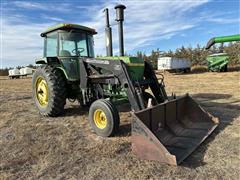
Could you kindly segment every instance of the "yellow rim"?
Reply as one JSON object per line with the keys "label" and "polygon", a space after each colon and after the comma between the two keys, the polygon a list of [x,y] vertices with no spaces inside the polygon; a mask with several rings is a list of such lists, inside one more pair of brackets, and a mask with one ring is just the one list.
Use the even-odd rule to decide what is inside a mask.
{"label": "yellow rim", "polygon": [[37,81],[36,82],[36,96],[38,101],[40,105],[44,107],[45,106],[48,104],[48,86],[46,80],[42,77],[38,77]]}
{"label": "yellow rim", "polygon": [[94,122],[96,126],[100,129],[104,129],[107,125],[107,118],[105,114],[101,109],[97,109],[96,111],[95,109],[94,116]]}

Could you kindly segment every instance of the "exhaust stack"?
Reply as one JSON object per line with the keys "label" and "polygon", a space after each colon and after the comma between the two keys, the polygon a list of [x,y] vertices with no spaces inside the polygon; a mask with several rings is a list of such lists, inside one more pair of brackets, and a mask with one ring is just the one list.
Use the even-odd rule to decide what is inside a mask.
{"label": "exhaust stack", "polygon": [[126,7],[125,6],[120,4],[120,5],[115,6],[116,12],[116,20],[118,23],[118,27],[119,43],[119,56],[124,56],[124,46],[123,33],[123,29],[124,13],[124,9],[126,9]]}
{"label": "exhaust stack", "polygon": [[106,51],[106,56],[113,56],[112,49],[112,30],[109,23],[109,15],[108,8],[107,8],[102,12],[105,12],[106,25],[105,30],[105,35]]}

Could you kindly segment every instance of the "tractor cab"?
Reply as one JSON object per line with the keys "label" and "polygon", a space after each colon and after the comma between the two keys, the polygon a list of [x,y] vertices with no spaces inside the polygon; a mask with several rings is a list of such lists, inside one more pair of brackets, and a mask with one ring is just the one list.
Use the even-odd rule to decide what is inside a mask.
{"label": "tractor cab", "polygon": [[73,24],[59,24],[49,28],[44,32],[40,34],[44,39],[44,45],[43,58],[36,60],[36,64],[58,64],[64,69],[64,73],[68,80],[73,81],[79,80],[79,58],[94,58],[94,46],[93,35],[98,33],[95,30],[84,26]]}
{"label": "tractor cab", "polygon": [[58,24],[58,25],[48,28],[46,32],[41,33],[41,36],[44,37],[44,57],[57,57],[61,58],[72,57],[94,57],[94,48],[93,35],[97,33],[96,32],[95,30],[84,26],[73,24]]}

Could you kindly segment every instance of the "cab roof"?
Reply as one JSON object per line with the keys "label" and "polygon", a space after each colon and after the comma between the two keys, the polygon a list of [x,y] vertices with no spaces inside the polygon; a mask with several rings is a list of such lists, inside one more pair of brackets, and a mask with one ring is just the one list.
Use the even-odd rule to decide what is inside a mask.
{"label": "cab roof", "polygon": [[58,24],[54,26],[49,27],[47,30],[42,33],[41,34],[42,37],[46,36],[46,34],[47,34],[54,31],[59,30],[71,30],[69,29],[82,30],[88,32],[92,34],[97,34],[97,32],[95,31],[96,30],[85,26],[75,24],[71,24],[61,23],[62,24]]}

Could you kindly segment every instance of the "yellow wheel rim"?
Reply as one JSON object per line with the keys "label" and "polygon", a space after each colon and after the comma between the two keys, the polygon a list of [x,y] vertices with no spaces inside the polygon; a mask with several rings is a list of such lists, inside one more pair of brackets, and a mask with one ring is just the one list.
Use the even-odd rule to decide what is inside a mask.
{"label": "yellow wheel rim", "polygon": [[46,80],[42,77],[38,77],[38,78],[36,82],[36,96],[39,103],[42,107],[46,106],[48,103],[48,86]]}
{"label": "yellow wheel rim", "polygon": [[94,122],[96,126],[100,129],[104,129],[107,125],[107,118],[105,114],[101,109],[97,109],[96,111],[95,109],[94,116]]}

